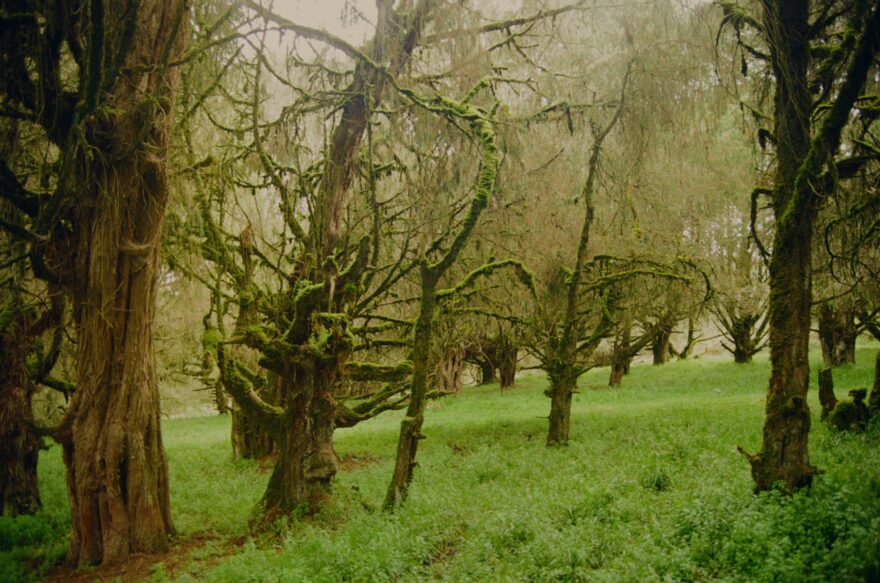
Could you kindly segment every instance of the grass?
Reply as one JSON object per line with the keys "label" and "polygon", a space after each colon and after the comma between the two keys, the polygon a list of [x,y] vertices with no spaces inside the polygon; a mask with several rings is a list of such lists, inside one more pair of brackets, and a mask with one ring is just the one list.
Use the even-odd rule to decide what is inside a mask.
{"label": "grass", "polygon": [[[276,535],[248,538],[247,519],[269,476],[256,462],[231,462],[228,419],[216,417],[167,421],[163,427],[171,474],[173,515],[180,534],[176,561],[157,562],[146,576],[153,581],[434,581],[880,581],[880,422],[862,434],[837,434],[815,420],[811,437],[812,460],[825,470],[810,492],[787,497],[771,493],[754,497],[747,463],[734,449],[758,450],[769,365],[763,357],[750,366],[709,359],[635,366],[620,389],[607,389],[607,368],[586,374],[572,406],[572,441],[566,448],[544,448],[548,400],[543,395],[545,380],[538,375],[520,378],[515,389],[500,395],[497,386],[467,388],[461,396],[431,403],[410,498],[403,509],[391,515],[379,510],[390,475],[400,416],[397,412],[336,434],[338,454],[375,463],[359,463],[337,476],[335,504],[316,518],[278,526]],[[63,555],[68,520],[60,454],[55,446],[40,459],[45,509],[35,517],[0,519],[0,580],[26,580]],[[857,365],[834,370],[837,396],[869,384],[877,344],[860,347]],[[811,409],[819,411],[815,389],[810,392]]]}

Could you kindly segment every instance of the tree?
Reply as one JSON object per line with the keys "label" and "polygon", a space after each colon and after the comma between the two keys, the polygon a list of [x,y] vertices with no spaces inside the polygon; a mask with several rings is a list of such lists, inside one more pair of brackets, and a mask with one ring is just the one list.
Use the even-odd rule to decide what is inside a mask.
{"label": "tree", "polygon": [[148,0],[135,4],[93,2],[60,6],[12,0],[2,3],[6,29],[0,43],[2,115],[17,119],[45,137],[50,176],[41,183],[15,173],[4,160],[4,198],[28,218],[24,228],[4,224],[9,233],[26,242],[33,272],[70,295],[76,339],[76,390],[62,424],[52,434],[63,442],[72,519],[69,561],[79,565],[120,561],[132,553],[163,550],[173,529],[170,513],[167,470],[159,424],[159,401],[152,340],[160,236],[168,197],[166,157],[178,71],[174,65],[183,55],[189,22],[186,2]]}
{"label": "tree", "polygon": [[[810,23],[810,3],[800,0],[765,0],[760,22],[737,5],[725,4],[726,22],[737,29],[752,28],[765,44],[766,52],[744,43],[743,47],[756,58],[769,65],[774,85],[772,140],[776,151],[772,190],[757,190],[752,203],[762,194],[769,197],[774,216],[772,245],[769,255],[769,337],[771,368],[761,451],[753,455],[747,454],[757,490],[767,490],[778,482],[788,491],[810,485],[816,470],[810,462],[808,444],[810,417],[806,397],[809,379],[808,345],[810,328],[812,249],[814,221],[827,182],[834,181],[841,163],[834,160],[851,110],[860,94],[877,49],[879,12],[876,5],[841,6],[833,2],[822,5],[815,19]],[[846,21],[846,29],[837,51],[827,55],[813,51],[813,43],[834,41],[829,35]],[[817,132],[813,132],[812,113],[821,114]],[[819,99],[812,99],[811,87],[820,87]],[[834,73],[845,66],[845,75]]]}

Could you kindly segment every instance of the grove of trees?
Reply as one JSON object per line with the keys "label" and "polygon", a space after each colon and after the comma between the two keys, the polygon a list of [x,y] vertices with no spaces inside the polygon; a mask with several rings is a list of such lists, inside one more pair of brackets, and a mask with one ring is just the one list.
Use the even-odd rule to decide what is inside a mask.
{"label": "grove of trees", "polygon": [[[453,399],[470,380],[512,391],[518,370],[539,369],[548,378],[546,446],[559,447],[592,427],[570,411],[584,373],[608,365],[610,387],[625,386],[631,362],[693,358],[704,343],[728,352],[743,369],[767,347],[771,365],[760,451],[747,454],[756,491],[806,489],[821,471],[810,459],[809,348],[815,330],[827,368],[851,364],[859,336],[880,338],[880,143],[875,122],[880,116],[880,2],[858,0],[722,0],[717,3],[637,2],[609,5],[587,0],[500,2],[421,0],[346,1],[334,27],[314,26],[305,3],[255,0],[0,0],[0,490],[3,516],[38,512],[37,461],[44,439],[61,443],[72,519],[68,561],[77,566],[109,564],[165,549],[174,529],[161,425],[160,384],[186,368],[219,414],[231,416],[230,456],[270,459],[271,475],[250,527],[268,531],[278,519],[313,514],[332,503],[339,462],[333,435],[392,410],[404,411],[383,508],[394,512],[426,476],[415,470],[432,399]],[[31,401],[37,393],[54,393],[59,415],[36,414]],[[880,390],[874,389],[867,406],[880,409]]]}

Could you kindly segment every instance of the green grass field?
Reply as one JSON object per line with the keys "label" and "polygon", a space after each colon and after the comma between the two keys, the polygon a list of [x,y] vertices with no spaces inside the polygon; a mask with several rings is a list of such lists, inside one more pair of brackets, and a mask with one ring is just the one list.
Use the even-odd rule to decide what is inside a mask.
{"label": "green grass field", "polygon": [[[379,510],[390,475],[400,413],[390,413],[353,429],[337,431],[336,445],[345,469],[337,476],[335,505],[316,518],[278,525],[278,533],[249,538],[248,517],[269,476],[256,462],[231,462],[228,419],[219,417],[166,421],[164,432],[171,473],[173,514],[179,533],[172,553],[140,574],[154,581],[432,581],[880,581],[880,422],[862,434],[836,434],[818,422],[816,392],[809,396],[814,415],[811,449],[813,462],[825,470],[810,492],[789,497],[772,494],[754,497],[747,462],[734,450],[738,444],[753,452],[759,445],[768,367],[765,356],[752,365],[735,365],[724,359],[691,360],[662,366],[636,365],[620,389],[606,388],[607,368],[586,374],[573,404],[571,445],[549,450],[544,446],[548,405],[542,376],[521,377],[513,390],[500,395],[497,385],[466,389],[460,398],[447,398],[430,404],[416,477],[407,506],[392,515]],[[53,446],[41,459],[41,485],[46,509],[34,518],[0,519],[0,580],[37,579],[39,570],[63,556],[68,519],[59,448]],[[850,389],[869,386],[877,344],[866,344],[858,350],[858,364],[834,371],[838,399]]]}

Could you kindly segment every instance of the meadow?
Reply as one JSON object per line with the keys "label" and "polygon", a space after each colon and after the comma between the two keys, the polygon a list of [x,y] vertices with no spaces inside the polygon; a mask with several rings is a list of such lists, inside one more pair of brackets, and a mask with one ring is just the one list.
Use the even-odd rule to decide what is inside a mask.
{"label": "meadow", "polygon": [[[876,420],[865,433],[837,433],[819,422],[815,383],[818,361],[813,363],[811,455],[815,464],[825,470],[810,491],[787,497],[773,492],[754,496],[748,465],[735,446],[754,452],[759,446],[768,368],[766,355],[739,366],[719,357],[673,362],[663,366],[635,365],[620,388],[608,389],[606,367],[586,374],[572,406],[572,439],[568,446],[546,449],[546,381],[541,375],[523,375],[512,390],[501,393],[496,385],[466,387],[461,396],[444,398],[429,405],[417,472],[407,505],[391,515],[380,508],[388,484],[401,413],[395,412],[335,435],[342,468],[335,485],[336,502],[318,516],[276,524],[275,532],[251,538],[247,520],[268,479],[265,463],[231,460],[228,418],[216,416],[165,421],[163,431],[171,470],[172,508],[178,535],[168,556],[138,557],[122,571],[69,572],[55,566],[64,556],[69,518],[59,447],[43,452],[40,471],[44,510],[35,516],[0,520],[0,578],[4,581],[50,580],[257,581],[880,581],[880,424]],[[877,343],[860,345],[856,365],[834,369],[838,399],[850,389],[869,386]]]}

